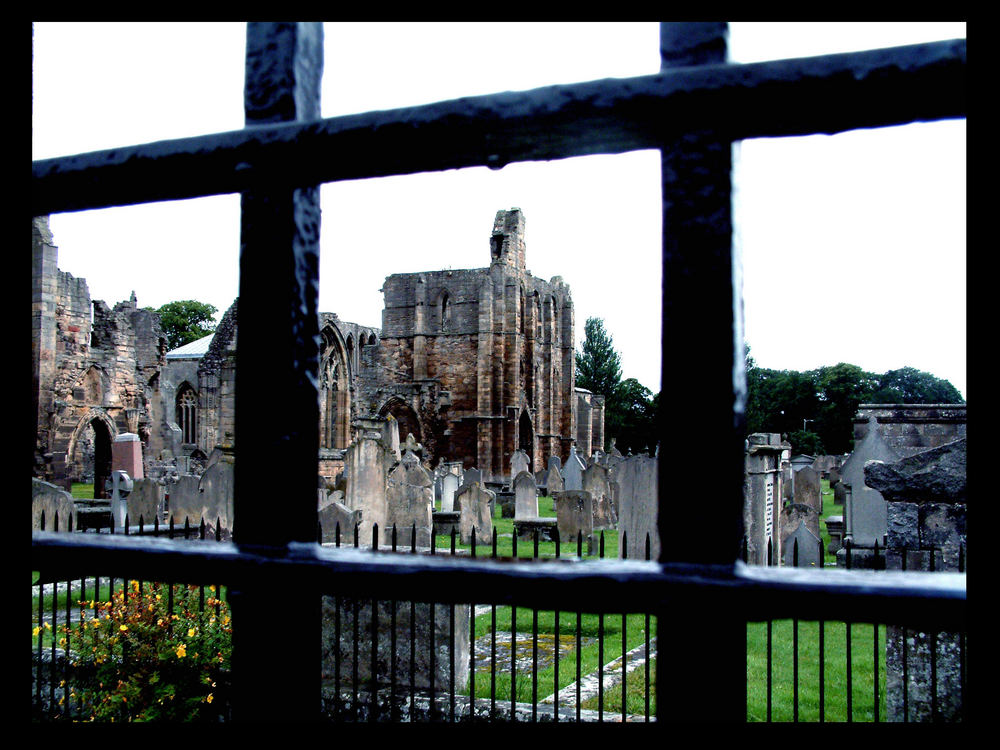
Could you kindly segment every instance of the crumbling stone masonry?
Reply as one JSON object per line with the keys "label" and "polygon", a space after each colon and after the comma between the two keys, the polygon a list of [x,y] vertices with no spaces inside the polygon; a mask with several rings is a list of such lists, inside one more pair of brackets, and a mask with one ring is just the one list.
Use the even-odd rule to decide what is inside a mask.
{"label": "crumbling stone masonry", "polygon": [[104,481],[110,478],[112,441],[117,434],[127,432],[139,434],[145,455],[158,454],[162,448],[164,414],[160,408],[159,381],[166,354],[166,342],[157,315],[138,307],[135,296],[110,308],[102,300],[91,301],[86,281],[57,270],[58,253],[45,216],[32,221],[32,338],[33,398],[37,422],[33,476],[68,489],[72,481],[93,480],[99,497],[103,494]]}

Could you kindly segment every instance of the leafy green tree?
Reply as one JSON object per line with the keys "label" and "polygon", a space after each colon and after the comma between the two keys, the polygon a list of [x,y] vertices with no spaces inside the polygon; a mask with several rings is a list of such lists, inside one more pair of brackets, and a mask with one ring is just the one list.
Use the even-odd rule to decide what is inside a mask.
{"label": "leafy green tree", "polygon": [[817,433],[806,430],[798,430],[788,434],[787,438],[792,447],[792,454],[803,454],[815,456],[826,455],[826,451],[821,438]]}
{"label": "leafy green tree", "polygon": [[167,303],[154,311],[160,315],[161,327],[167,337],[168,349],[174,349],[197,340],[214,332],[216,325],[214,318],[217,310],[213,305],[192,300],[181,300]]}
{"label": "leafy green tree", "polygon": [[608,401],[614,401],[614,397],[621,380],[621,362],[619,353],[614,349],[612,337],[606,332],[602,318],[587,318],[584,329],[585,335],[581,351],[577,352],[575,357],[576,367],[576,386],[606,396],[606,410]]}
{"label": "leafy green tree", "polygon": [[612,408],[608,410],[606,401],[606,432],[609,442],[612,437],[616,439],[616,448],[624,454],[631,450],[634,454],[654,449],[659,439],[658,420],[659,393],[655,397],[651,390],[632,377],[620,383],[612,403]]}
{"label": "leafy green tree", "polygon": [[824,367],[810,372],[818,387],[819,397],[816,431],[822,437],[824,446],[832,453],[845,453],[853,450],[853,421],[860,404],[870,402],[878,376],[849,363],[838,363],[837,365]]}
{"label": "leafy green tree", "polygon": [[899,369],[891,370],[878,377],[877,388],[871,396],[872,403],[930,404],[935,403],[966,403],[959,391],[950,382],[912,367],[906,367]]}

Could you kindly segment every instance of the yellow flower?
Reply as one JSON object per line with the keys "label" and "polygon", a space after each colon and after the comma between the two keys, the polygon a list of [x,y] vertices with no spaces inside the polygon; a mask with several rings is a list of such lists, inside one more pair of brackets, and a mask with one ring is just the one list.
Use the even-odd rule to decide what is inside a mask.
{"label": "yellow flower", "polygon": [[176,654],[178,658],[184,658],[186,655],[186,648],[185,644],[180,644],[176,650]]}
{"label": "yellow flower", "polygon": [[123,624],[119,627],[120,632],[125,632],[128,630],[128,626]]}
{"label": "yellow flower", "polygon": [[34,627],[32,633],[33,637],[37,637],[41,631],[41,627]]}
{"label": "yellow flower", "polygon": [[212,703],[213,699],[213,695],[211,694],[209,694],[206,699],[208,704]]}
{"label": "yellow flower", "polygon": [[194,637],[196,630],[195,628],[190,628],[187,634],[189,638]]}

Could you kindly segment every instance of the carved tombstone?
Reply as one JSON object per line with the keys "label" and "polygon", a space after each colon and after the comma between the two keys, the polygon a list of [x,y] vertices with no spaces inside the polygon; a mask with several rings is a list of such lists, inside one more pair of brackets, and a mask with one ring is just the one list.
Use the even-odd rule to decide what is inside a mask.
{"label": "carved tombstone", "polygon": [[[404,453],[402,459],[389,473],[386,484],[386,508],[387,514],[385,526],[380,528],[380,536],[386,543],[391,542],[393,525],[396,525],[397,543],[408,545],[429,546],[433,515],[433,476],[420,463],[419,459],[413,450],[408,449]],[[416,539],[412,538],[414,527],[416,531]],[[365,525],[370,524],[366,518]]]}
{"label": "carved tombstone", "polygon": [[455,504],[459,512],[459,536],[462,544],[471,544],[474,533],[476,544],[490,544],[492,540],[493,528],[491,510],[492,506],[495,501],[495,494],[483,488],[479,482],[475,482],[470,485],[464,485],[458,492],[455,499]]}
{"label": "carved tombstone", "polygon": [[534,476],[529,471],[521,471],[513,480],[513,489],[515,497],[515,519],[532,518],[538,518],[538,497],[537,488]]}

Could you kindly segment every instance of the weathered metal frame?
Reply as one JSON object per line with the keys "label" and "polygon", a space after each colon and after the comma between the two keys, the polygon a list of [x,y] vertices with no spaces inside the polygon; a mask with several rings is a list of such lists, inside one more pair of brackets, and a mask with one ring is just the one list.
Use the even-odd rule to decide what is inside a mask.
{"label": "weathered metal frame", "polygon": [[[739,262],[729,240],[727,142],[744,138],[822,133],[965,116],[965,40],[748,65],[725,64],[725,24],[664,24],[661,28],[661,74],[540,89],[318,120],[318,92],[307,93],[322,67],[321,28],[316,24],[248,24],[248,125],[245,130],[32,162],[31,215],[239,192],[245,196],[237,399],[252,401],[263,370],[274,376],[274,341],[280,341],[280,380],[302,409],[257,430],[237,411],[237,439],[242,454],[279,452],[302,479],[288,487],[289,522],[279,526],[264,518],[247,473],[237,471],[237,499],[245,532],[238,543],[200,546],[160,539],[33,533],[32,566],[46,571],[100,569],[123,576],[212,578],[234,587],[234,719],[315,720],[318,716],[319,658],[292,659],[267,651],[275,606],[263,596],[275,581],[303,593],[320,589],[414,598],[577,607],[584,596],[590,608],[686,611],[687,632],[661,618],[660,644],[677,643],[684,681],[660,674],[660,719],[745,721],[745,659],[740,660],[740,627],[748,620],[787,616],[836,618],[849,606],[854,619],[951,628],[965,625],[964,574],[893,574],[748,568],[737,561],[745,374],[742,370]],[[662,431],[661,450],[721,441],[727,462],[719,507],[685,505],[689,529],[722,518],[718,542],[666,544],[660,563],[501,563],[323,550],[312,542],[314,512],[315,424],[308,401],[315,396],[314,324],[318,270],[318,221],[312,217],[316,186],[329,181],[625,151],[657,147],[664,154],[664,362],[699,341],[702,378],[676,418],[688,430],[681,436]],[[709,200],[688,205],[683,171],[708,174]],[[285,103],[256,118],[252,98],[272,94]],[[319,633],[318,609],[310,604],[299,621],[305,634]],[[660,493],[661,536],[669,530],[670,498]],[[242,313],[256,305],[271,305],[271,317]],[[252,349],[254,337],[269,339],[267,352]],[[717,656],[694,671],[699,653]],[[277,309],[270,294],[276,282],[280,289]],[[703,317],[698,333],[685,323]]]}

